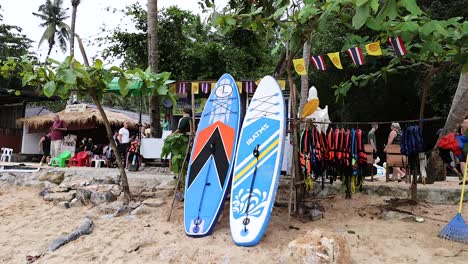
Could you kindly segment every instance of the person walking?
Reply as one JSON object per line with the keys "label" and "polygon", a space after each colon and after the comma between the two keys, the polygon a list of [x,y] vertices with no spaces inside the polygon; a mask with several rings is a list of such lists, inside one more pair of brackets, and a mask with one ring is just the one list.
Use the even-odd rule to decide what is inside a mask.
{"label": "person walking", "polygon": [[122,159],[124,163],[124,167],[126,164],[126,159],[128,150],[130,146],[130,133],[128,129],[129,125],[128,121],[124,121],[123,126],[119,131],[118,139],[119,143],[119,151],[121,154]]}
{"label": "person walking", "polygon": [[61,147],[63,142],[65,132],[67,131],[67,127],[64,121],[60,119],[59,115],[58,114],[54,114],[53,119],[53,124],[51,128],[50,136],[51,142],[51,153],[50,153],[52,158],[56,157],[61,151]]}
{"label": "person walking", "polygon": [[[400,145],[401,139],[401,128],[399,124],[400,123],[392,123],[391,126],[391,131],[388,137],[387,145],[385,147],[383,152],[387,152],[387,148],[392,144],[396,145]],[[406,175],[406,173],[399,167],[393,167],[393,174],[391,180],[400,182]]]}
{"label": "person walking", "polygon": [[51,142],[50,133],[46,133],[39,141],[39,151],[41,151],[42,149],[43,155],[40,161],[40,166],[42,166],[46,161],[46,164],[49,164],[50,160],[50,158]]}

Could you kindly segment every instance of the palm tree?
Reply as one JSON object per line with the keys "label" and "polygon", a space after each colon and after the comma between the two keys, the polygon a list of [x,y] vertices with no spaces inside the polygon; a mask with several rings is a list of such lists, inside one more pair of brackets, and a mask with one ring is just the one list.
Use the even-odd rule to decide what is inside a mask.
{"label": "palm tree", "polygon": [[39,6],[38,13],[33,12],[33,15],[37,16],[44,22],[39,25],[46,28],[39,42],[40,47],[44,40],[48,40],[49,48],[47,55],[47,59],[48,58],[54,45],[55,45],[57,40],[59,45],[61,49],[65,52],[67,47],[67,42],[69,38],[70,34],[69,35],[70,30],[69,26],[63,22],[69,17],[66,13],[67,9],[62,8],[63,0],[54,0],[53,2],[50,0],[46,0],[45,4]]}
{"label": "palm tree", "polygon": [[74,46],[75,28],[76,20],[77,8],[81,1],[79,0],[71,0],[72,8],[72,16],[71,29],[70,36],[71,34],[70,43],[70,55],[74,55]]}
{"label": "palm tree", "polygon": [[[150,67],[152,72],[156,73],[158,70],[158,37],[157,33],[158,21],[158,13],[157,0],[148,0],[147,5],[148,10],[147,15],[148,30],[147,34],[148,38],[148,63]],[[160,96],[156,93],[151,96],[150,106],[151,112],[151,133],[153,137],[160,138],[162,134],[160,122],[160,107],[161,103]]]}

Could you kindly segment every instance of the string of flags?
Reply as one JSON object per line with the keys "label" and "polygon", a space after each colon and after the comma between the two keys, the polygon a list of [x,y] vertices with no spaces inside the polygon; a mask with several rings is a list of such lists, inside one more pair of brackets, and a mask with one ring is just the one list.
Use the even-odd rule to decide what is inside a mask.
{"label": "string of flags", "polygon": [[[216,86],[216,82],[206,81],[189,82],[185,81],[180,81],[180,82],[169,84],[169,88],[174,91],[178,94],[187,94],[190,88],[194,94],[209,94]],[[236,82],[236,84],[240,93],[244,93],[253,94],[260,81],[260,80],[253,81],[252,79],[248,81],[242,81]],[[285,90],[286,86],[286,80],[277,80],[278,83],[282,90]]]}
{"label": "string of flags", "polygon": [[[362,49],[358,46],[345,50],[353,62],[354,65],[361,65],[365,64],[365,60],[364,55]],[[388,40],[392,48],[397,56],[403,56],[407,54],[407,50],[401,36],[397,36]],[[326,71],[327,67],[325,60],[323,55],[315,55],[310,57],[310,60],[314,68],[319,71]],[[364,45],[368,56],[383,56],[382,50],[380,46],[380,42],[374,42]],[[304,58],[293,59],[294,68],[299,75],[307,75]],[[340,57],[340,52],[334,52],[326,54],[334,66],[339,69],[343,69]]]}

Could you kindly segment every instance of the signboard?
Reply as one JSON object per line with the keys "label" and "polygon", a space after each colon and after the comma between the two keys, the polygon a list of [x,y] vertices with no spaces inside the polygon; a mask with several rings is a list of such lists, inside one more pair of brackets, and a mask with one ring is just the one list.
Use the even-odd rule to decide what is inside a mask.
{"label": "signboard", "polygon": [[75,104],[73,105],[66,105],[65,112],[66,113],[83,112],[86,110],[86,104]]}
{"label": "signboard", "polygon": [[[182,116],[182,112],[184,108],[192,109],[191,101],[186,98],[178,98],[176,102],[177,103],[175,107],[173,109],[173,115],[178,116]],[[199,116],[202,112],[206,103],[207,99],[208,98],[198,98],[196,99],[195,100],[195,114]]]}
{"label": "signboard", "polygon": [[75,135],[68,134],[70,135],[65,136],[63,141],[62,143],[61,152],[66,151],[70,151],[74,157],[75,153],[76,146],[77,136]]}

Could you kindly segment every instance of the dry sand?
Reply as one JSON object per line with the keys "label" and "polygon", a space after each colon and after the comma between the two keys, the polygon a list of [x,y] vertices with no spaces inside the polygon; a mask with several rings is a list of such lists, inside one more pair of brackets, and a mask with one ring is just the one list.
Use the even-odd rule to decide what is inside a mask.
{"label": "dry sand", "polygon": [[[438,238],[437,233],[448,223],[427,219],[422,223],[394,220],[372,219],[369,214],[362,217],[357,212],[363,205],[383,203],[384,198],[364,195],[354,195],[352,200],[345,200],[341,197],[322,201],[326,211],[322,220],[311,222],[303,222],[292,217],[291,225],[300,229],[289,229],[287,221],[287,209],[275,207],[267,232],[259,245],[251,248],[236,247],[231,241],[227,214],[221,219],[212,236],[198,239],[186,237],[182,227],[183,212],[181,203],[177,203],[171,223],[165,221],[169,207],[169,197],[166,204],[158,208],[154,208],[151,214],[135,217],[104,218],[100,215],[94,215],[95,228],[91,235],[83,236],[53,252],[49,252],[34,263],[110,263],[114,264],[121,263],[277,263],[285,251],[289,242],[315,228],[344,235],[350,247],[352,263],[468,263],[468,245],[454,243]],[[26,263],[26,256],[45,251],[50,242],[59,236],[68,233],[80,224],[85,216],[93,212],[87,207],[63,209],[42,200],[38,195],[38,189],[12,187],[0,190],[0,263]],[[413,212],[429,217],[449,221],[455,214],[456,206],[434,205],[430,208],[418,206]],[[368,213],[373,210],[363,210]]]}

